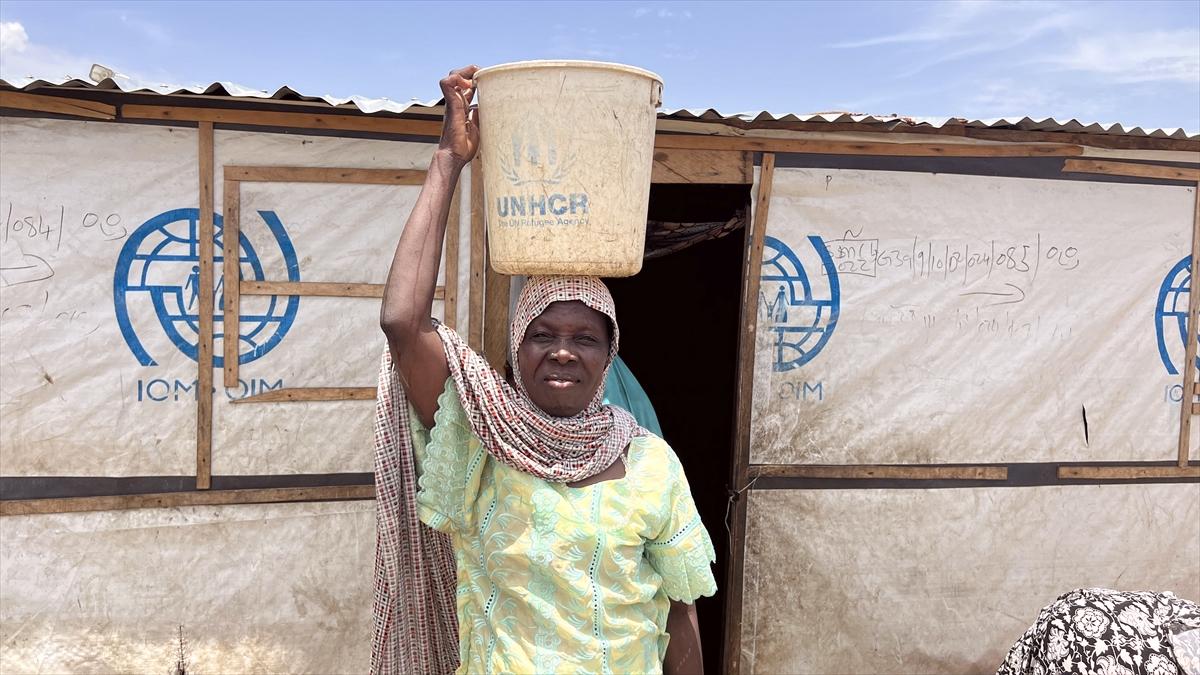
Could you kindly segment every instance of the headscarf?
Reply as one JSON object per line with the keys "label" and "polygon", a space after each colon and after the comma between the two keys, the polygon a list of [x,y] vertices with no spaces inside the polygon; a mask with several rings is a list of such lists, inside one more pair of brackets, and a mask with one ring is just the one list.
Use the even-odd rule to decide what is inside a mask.
{"label": "headscarf", "polygon": [[[420,524],[416,504],[417,482],[412,451],[408,404],[387,348],[381,362],[375,426],[375,459],[377,530],[372,674],[451,673],[458,665],[455,564],[449,536]],[[569,418],[552,417],[534,405],[517,375],[514,388],[448,326],[437,325],[453,382],[474,433],[496,461],[551,482],[573,482],[597,475],[618,459],[633,437],[646,433],[626,410],[603,404],[603,381],[585,410]],[[605,377],[618,349],[619,333],[613,300],[605,285],[596,277],[532,276],[523,287],[511,324],[510,357],[515,372],[519,373],[518,351],[528,325],[554,301],[580,301],[608,318],[613,329]]]}

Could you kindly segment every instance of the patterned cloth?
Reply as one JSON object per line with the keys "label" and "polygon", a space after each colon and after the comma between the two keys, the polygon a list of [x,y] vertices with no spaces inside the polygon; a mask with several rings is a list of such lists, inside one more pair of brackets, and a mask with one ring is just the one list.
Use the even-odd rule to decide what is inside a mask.
{"label": "patterned cloth", "polygon": [[1036,622],[1010,650],[996,675],[1044,675],[1066,673],[1109,675],[1185,675],[1172,647],[1174,635],[1200,628],[1200,606],[1193,602],[1178,598],[1171,593],[1129,592],[1094,588],[1075,590],[1060,597],[1040,612]]}
{"label": "patterned cloth", "polygon": [[[375,461],[377,525],[372,673],[448,673],[458,666],[453,550],[447,538],[420,525],[416,503],[416,479],[407,401],[388,349],[381,360],[375,422]],[[451,375],[470,426],[488,452],[503,464],[549,481],[572,482],[596,475],[615,462],[633,437],[645,434],[627,411],[602,405],[603,385],[583,412],[571,418],[555,418],[535,407],[518,379],[515,390],[452,330],[438,324]],[[590,277],[531,277],[522,290],[511,328],[511,361],[517,369],[517,351],[529,323],[554,302],[578,300],[609,317],[612,329],[609,365],[617,352],[619,335],[613,299],[600,279]]]}
{"label": "patterned cloth", "polygon": [[689,602],[716,591],[710,564],[714,557],[712,543],[695,507],[682,466],[671,448],[656,435],[634,437],[625,460],[627,476],[582,487],[546,481],[502,464],[487,453],[467,422],[452,381],[447,379],[432,429],[427,430],[412,412],[413,447],[418,473],[417,503],[422,522],[451,536],[457,567],[460,673],[660,673],[667,644],[666,620],[671,600]]}

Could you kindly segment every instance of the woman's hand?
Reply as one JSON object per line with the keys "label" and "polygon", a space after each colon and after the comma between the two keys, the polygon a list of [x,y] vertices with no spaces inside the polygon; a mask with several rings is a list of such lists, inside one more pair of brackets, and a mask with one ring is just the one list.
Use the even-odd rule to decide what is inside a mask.
{"label": "woman's hand", "polygon": [[445,101],[445,109],[443,127],[438,150],[447,152],[459,167],[464,166],[473,159],[479,147],[478,107],[471,104],[475,91],[474,75],[480,69],[476,66],[472,65],[452,71],[439,82]]}

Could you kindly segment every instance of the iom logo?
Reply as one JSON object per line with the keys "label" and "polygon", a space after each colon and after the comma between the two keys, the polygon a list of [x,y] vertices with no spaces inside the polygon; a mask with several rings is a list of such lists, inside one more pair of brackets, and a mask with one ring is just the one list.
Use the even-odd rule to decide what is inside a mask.
{"label": "iom logo", "polygon": [[[1191,257],[1187,256],[1178,261],[1165,276],[1160,286],[1155,309],[1155,323],[1157,344],[1161,361],[1170,375],[1178,375],[1180,365],[1184,362],[1186,343],[1188,336],[1187,320],[1191,278]],[[1200,367],[1200,357],[1197,357],[1197,367]],[[1194,330],[1191,337],[1196,340],[1196,334]]]}
{"label": "iom logo", "polygon": [[[199,254],[198,247],[199,209],[187,208],[164,212],[143,223],[130,235],[119,254],[114,275],[113,293],[117,322],[128,347],[142,366],[156,366],[168,343],[194,361],[198,359],[199,325]],[[299,302],[298,296],[266,296],[242,299],[240,315],[239,365],[261,358],[282,341],[295,320]],[[274,241],[258,243],[275,249],[259,251],[242,231],[239,238],[241,276],[247,280],[300,280],[296,252],[278,216],[272,211],[258,211]],[[223,277],[219,275],[223,265],[223,218],[215,214],[214,339],[214,367],[223,368]]]}
{"label": "iom logo", "polygon": [[[759,303],[759,330],[773,334],[773,371],[786,372],[800,367],[812,360],[826,345],[836,327],[840,308],[840,289],[837,271],[829,252],[820,236],[809,236],[802,252],[808,266],[784,241],[768,236],[764,240]],[[819,276],[809,276],[807,269],[820,270]]]}

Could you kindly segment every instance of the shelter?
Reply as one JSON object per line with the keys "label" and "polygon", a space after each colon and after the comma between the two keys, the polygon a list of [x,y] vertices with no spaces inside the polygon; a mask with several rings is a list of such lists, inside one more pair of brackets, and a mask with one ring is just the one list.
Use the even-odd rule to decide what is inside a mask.
{"label": "shelter", "polygon": [[[1076,586],[1158,589],[1200,599],[1200,464],[1197,460],[1195,314],[1200,138],[1183,133],[1051,120],[922,120],[834,113],[803,116],[676,110],[660,114],[650,212],[650,259],[639,276],[611,282],[622,319],[623,355],[654,401],[667,439],[679,452],[718,552],[719,596],[699,604],[708,667],[733,673],[990,672],[1043,605]],[[370,427],[377,360],[383,344],[376,317],[387,265],[438,136],[440,105],[259,92],[230,85],[143,88],[106,80],[0,82],[0,539],[0,671],[148,671],[174,668],[181,646],[195,671],[360,672],[368,665],[374,525]],[[445,247],[436,312],[497,364],[504,358],[511,280],[488,271],[480,186],[471,169],[461,185]]]}

